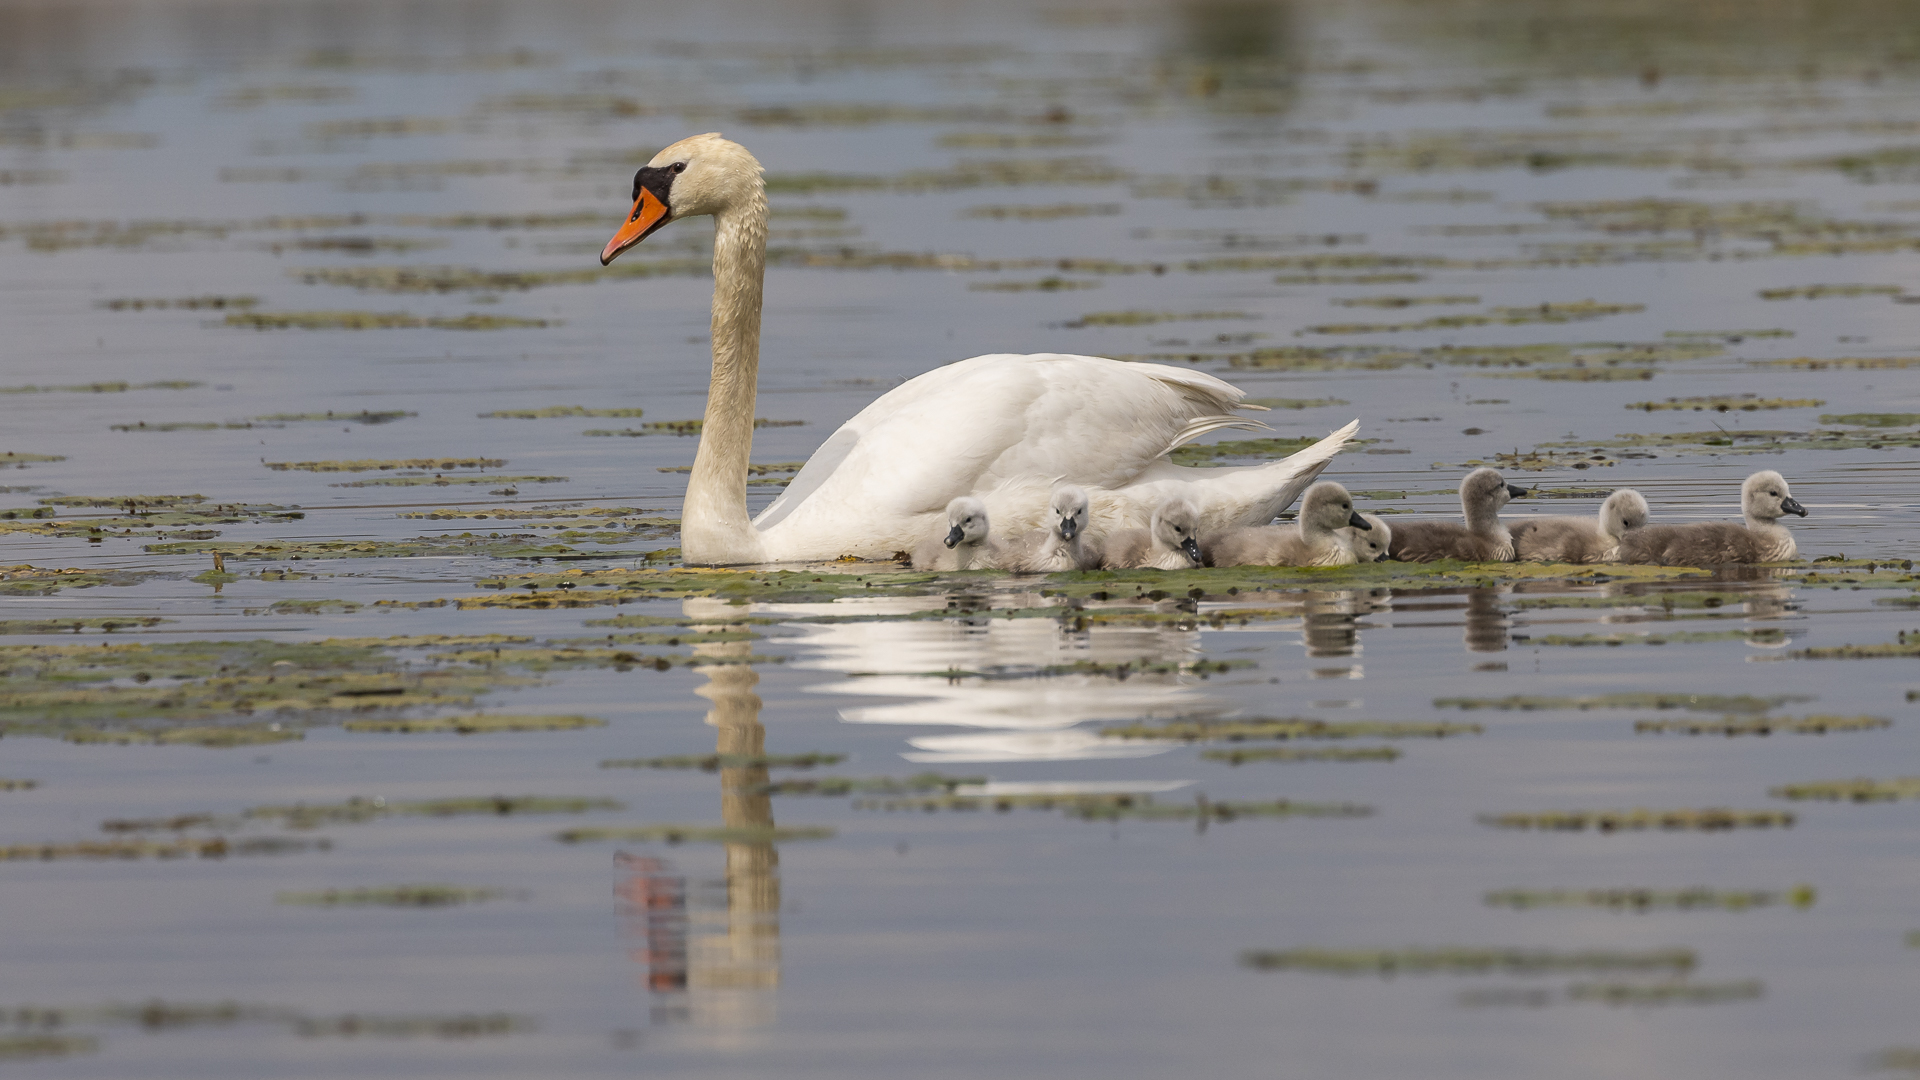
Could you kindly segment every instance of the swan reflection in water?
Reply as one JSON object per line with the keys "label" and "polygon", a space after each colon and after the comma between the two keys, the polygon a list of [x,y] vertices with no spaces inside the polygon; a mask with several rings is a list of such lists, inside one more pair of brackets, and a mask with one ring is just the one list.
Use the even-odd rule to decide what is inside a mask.
{"label": "swan reflection in water", "polygon": [[[666,859],[620,854],[615,860],[625,876],[615,889],[625,903],[629,931],[645,940],[632,957],[647,966],[646,986],[659,998],[652,1014],[655,1024],[685,1022],[705,1029],[737,1030],[767,1026],[775,1020],[775,997],[781,974],[779,855],[772,842],[725,843],[725,874],[717,883],[680,875]],[[762,702],[754,690],[760,676],[749,664],[734,662],[702,667],[709,681],[694,692],[713,703],[704,721],[716,728],[716,754],[763,756],[766,731],[759,718]],[[765,765],[718,769],[722,822],[728,827],[773,827],[771,796],[763,792],[769,776]],[[750,656],[751,641],[695,644],[694,654],[737,661]],[[741,609],[708,601],[685,601],[686,614],[705,619],[737,615]]]}

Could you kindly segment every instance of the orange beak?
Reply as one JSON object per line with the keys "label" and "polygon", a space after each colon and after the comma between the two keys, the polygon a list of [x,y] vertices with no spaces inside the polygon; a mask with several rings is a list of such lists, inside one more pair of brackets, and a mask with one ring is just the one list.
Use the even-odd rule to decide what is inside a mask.
{"label": "orange beak", "polygon": [[669,210],[650,190],[643,188],[629,218],[610,240],[603,250],[601,260],[603,266],[610,264],[620,253],[638,243],[667,221]]}

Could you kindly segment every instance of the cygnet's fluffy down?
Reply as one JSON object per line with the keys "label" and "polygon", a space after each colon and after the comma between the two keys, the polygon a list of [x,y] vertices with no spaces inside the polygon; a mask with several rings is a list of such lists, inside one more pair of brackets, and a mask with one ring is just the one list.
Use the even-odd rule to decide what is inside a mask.
{"label": "cygnet's fluffy down", "polygon": [[1364,530],[1349,526],[1338,530],[1339,539],[1354,553],[1357,562],[1364,563],[1387,559],[1392,537],[1392,530],[1380,516],[1369,513],[1358,514],[1370,528]]}
{"label": "cygnet's fluffy down", "polygon": [[929,538],[917,547],[910,558],[914,569],[935,570],[1000,569],[1006,566],[1008,545],[992,536],[985,505],[977,498],[965,496],[952,500],[947,507],[948,530],[944,536]]}
{"label": "cygnet's fluffy down", "polygon": [[1778,472],[1767,470],[1749,476],[1742,486],[1743,525],[1715,522],[1642,527],[1628,532],[1620,542],[1618,561],[1624,563],[1705,567],[1719,564],[1768,562],[1792,559],[1798,548],[1790,532],[1777,522],[1785,513],[1806,517],[1808,511],[1792,497],[1787,483]]}
{"label": "cygnet's fluffy down", "polygon": [[1547,516],[1528,518],[1509,526],[1518,560],[1578,564],[1616,561],[1621,537],[1629,531],[1646,525],[1650,511],[1644,497],[1632,489],[1621,489],[1610,494],[1595,517]]}
{"label": "cygnet's fluffy down", "polygon": [[1110,535],[1106,540],[1102,565],[1108,569],[1153,568],[1168,570],[1185,569],[1203,564],[1196,533],[1201,518],[1197,507],[1187,499],[1177,498],[1163,503],[1153,511],[1148,529],[1128,529]]}
{"label": "cygnet's fluffy down", "polygon": [[1507,483],[1498,471],[1481,467],[1468,474],[1459,485],[1465,525],[1441,521],[1416,521],[1400,523],[1393,531],[1390,552],[1392,558],[1412,562],[1422,562],[1444,559],[1481,562],[1514,560],[1514,540],[1499,519],[1499,510],[1513,498],[1525,496],[1526,490]]}
{"label": "cygnet's fluffy down", "polygon": [[1354,511],[1351,496],[1341,484],[1321,481],[1309,489],[1303,499],[1297,522],[1290,526],[1272,525],[1235,529],[1212,538],[1202,545],[1212,566],[1330,566],[1356,563],[1356,551],[1339,536],[1340,529],[1370,530],[1370,524]]}
{"label": "cygnet's fluffy down", "polygon": [[1048,530],[1035,530],[1017,544],[1010,555],[1008,568],[1028,572],[1050,572],[1097,569],[1101,564],[1101,551],[1086,534],[1089,511],[1089,497],[1083,489],[1069,485],[1055,488],[1050,500],[1048,516],[1051,526]]}

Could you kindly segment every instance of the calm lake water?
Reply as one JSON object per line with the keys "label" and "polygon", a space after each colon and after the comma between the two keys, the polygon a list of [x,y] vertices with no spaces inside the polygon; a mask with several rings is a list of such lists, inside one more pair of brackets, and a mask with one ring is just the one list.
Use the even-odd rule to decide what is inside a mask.
{"label": "calm lake water", "polygon": [[[0,0],[0,409],[11,468],[0,491],[0,732],[0,1063],[29,1077],[772,1076],[1799,1077],[1920,1072],[1915,735],[1915,529],[1920,526],[1920,12],[1893,2],[1655,5],[1635,0],[884,4]],[[596,253],[626,212],[633,169],[676,138],[712,129],[745,143],[767,166],[774,210],[753,508],[840,423],[902,379],[979,352],[1061,350],[1196,366],[1270,403],[1274,438],[1317,437],[1358,416],[1364,440],[1328,470],[1379,514],[1456,515],[1458,477],[1482,462],[1539,491],[1507,513],[1590,513],[1613,487],[1641,489],[1661,522],[1735,518],[1742,477],[1777,468],[1806,507],[1795,566],[1716,575],[1609,567],[921,578],[880,563],[771,574],[677,574],[677,515],[706,393],[710,230],[676,223],[602,273]],[[1289,451],[1270,443],[1222,450],[1223,465]],[[1295,718],[1226,742],[1217,724]]]}

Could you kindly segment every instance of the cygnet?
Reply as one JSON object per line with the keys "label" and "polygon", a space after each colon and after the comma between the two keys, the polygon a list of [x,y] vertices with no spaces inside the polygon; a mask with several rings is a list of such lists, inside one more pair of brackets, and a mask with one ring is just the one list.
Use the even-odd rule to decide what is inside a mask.
{"label": "cygnet", "polygon": [[1465,525],[1441,521],[1415,521],[1403,523],[1395,528],[1391,540],[1390,557],[1404,561],[1421,562],[1445,559],[1480,562],[1514,560],[1514,540],[1498,518],[1499,510],[1512,499],[1526,495],[1526,490],[1507,483],[1499,472],[1490,468],[1479,468],[1468,474],[1459,487]]}
{"label": "cygnet", "polygon": [[948,532],[942,537],[929,538],[916,548],[911,557],[911,564],[916,569],[941,571],[1003,568],[1007,563],[1008,545],[992,536],[985,504],[976,498],[964,495],[951,501],[947,507]]}
{"label": "cygnet", "polygon": [[1363,530],[1349,525],[1337,531],[1340,539],[1354,554],[1357,562],[1366,563],[1386,559],[1391,544],[1392,530],[1380,516],[1361,512],[1360,516],[1369,527]]}
{"label": "cygnet", "polygon": [[1621,538],[1627,531],[1645,526],[1650,508],[1642,495],[1631,489],[1620,489],[1610,494],[1595,517],[1547,516],[1529,518],[1509,526],[1517,557],[1521,560],[1578,564],[1610,562],[1616,559]]}
{"label": "cygnet", "polygon": [[1050,572],[1097,569],[1101,564],[1101,550],[1085,535],[1089,512],[1089,497],[1083,489],[1070,485],[1054,488],[1049,505],[1050,529],[1034,531],[1022,539],[1011,554],[1009,568],[1029,572]]}
{"label": "cygnet", "polygon": [[1212,566],[1330,566],[1351,564],[1357,561],[1356,551],[1339,536],[1341,529],[1370,530],[1372,525],[1354,511],[1350,493],[1336,482],[1320,482],[1309,489],[1303,499],[1297,522],[1290,526],[1272,525],[1240,528],[1220,534],[1202,545]]}
{"label": "cygnet", "polygon": [[1107,537],[1102,565],[1108,569],[1153,568],[1168,570],[1192,568],[1203,563],[1196,535],[1200,514],[1194,504],[1184,497],[1165,501],[1153,511],[1148,529],[1127,529]]}
{"label": "cygnet", "polygon": [[1792,497],[1787,483],[1778,472],[1767,470],[1750,475],[1742,486],[1743,525],[1715,522],[1643,527],[1627,532],[1620,542],[1617,562],[1639,564],[1693,566],[1781,561],[1794,558],[1798,548],[1790,532],[1777,522],[1785,513],[1806,517],[1808,511]]}

